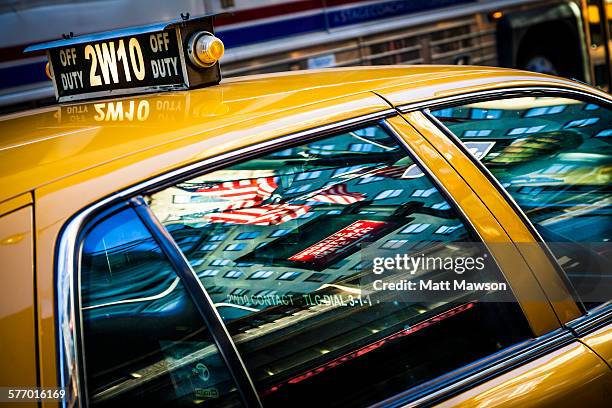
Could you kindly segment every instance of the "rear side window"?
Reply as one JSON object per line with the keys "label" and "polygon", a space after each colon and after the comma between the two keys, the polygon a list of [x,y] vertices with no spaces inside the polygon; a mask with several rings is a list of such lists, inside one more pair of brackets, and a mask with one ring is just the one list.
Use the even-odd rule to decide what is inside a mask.
{"label": "rear side window", "polygon": [[611,239],[612,235],[612,113],[608,107],[571,99],[552,97],[525,97],[484,102],[431,111],[433,115],[449,128],[488,169],[517,203],[550,248],[587,307],[595,306],[612,299]]}
{"label": "rear side window", "polygon": [[[468,288],[411,298],[389,292],[372,293],[373,267],[380,267],[377,257],[393,258],[404,255],[461,258],[476,256],[482,249],[478,238],[445,197],[396,141],[381,126],[368,126],[275,152],[176,184],[147,198],[152,209],[177,242],[211,296],[241,354],[265,406],[282,407],[293,405],[358,406],[379,401],[532,336],[521,311],[508,290],[509,301],[495,301],[496,288],[479,291]],[[474,279],[506,283],[493,261]],[[440,264],[423,271],[423,276],[435,279],[447,275]],[[405,282],[414,278],[407,272]]]}
{"label": "rear side window", "polygon": [[83,336],[87,391],[90,404],[94,406],[194,406],[231,407],[242,406],[235,385],[208,330],[178,276],[154,239],[132,209],[125,209],[99,219],[86,231],[81,254],[81,292]]}

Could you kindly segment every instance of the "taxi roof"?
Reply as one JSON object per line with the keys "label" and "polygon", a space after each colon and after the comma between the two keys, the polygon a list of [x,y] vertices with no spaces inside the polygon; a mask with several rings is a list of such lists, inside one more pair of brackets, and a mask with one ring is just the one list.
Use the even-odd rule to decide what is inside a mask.
{"label": "taxi roof", "polygon": [[[354,67],[260,75],[228,79],[215,86],[179,92],[168,92],[53,106],[0,116],[0,203],[60,179],[113,161],[165,146],[171,150],[173,142],[217,137],[237,128],[254,129],[275,122],[285,121],[282,128],[287,134],[308,126],[325,124],[326,116],[320,113],[331,106],[361,99],[360,110],[354,110],[353,116],[374,112],[409,103],[478,90],[530,85],[559,86],[595,92],[592,88],[570,81],[543,75],[501,68],[454,66],[419,66],[410,67]],[[247,131],[233,134],[247,144],[253,134]],[[345,109],[352,109],[349,102]]]}

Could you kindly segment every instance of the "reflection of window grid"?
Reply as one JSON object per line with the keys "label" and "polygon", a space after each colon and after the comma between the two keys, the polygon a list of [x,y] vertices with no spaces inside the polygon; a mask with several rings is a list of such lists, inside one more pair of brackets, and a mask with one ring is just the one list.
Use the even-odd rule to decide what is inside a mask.
{"label": "reflection of window grid", "polygon": [[206,270],[198,272],[198,276],[203,277],[209,277],[216,276],[219,272],[219,270],[213,269],[206,269]]}
{"label": "reflection of window grid", "polygon": [[453,116],[453,108],[444,108],[446,109],[442,109],[435,111],[432,112],[432,115],[437,117],[446,118],[452,118]]}
{"label": "reflection of window grid", "polygon": [[441,210],[446,210],[450,209],[450,205],[448,203],[444,202],[440,202],[432,205],[431,208]]}
{"label": "reflection of window grid", "polygon": [[379,200],[398,197],[400,195],[401,195],[404,190],[402,189],[392,189],[388,190],[385,190],[380,193],[375,197],[374,196],[374,200]]}
{"label": "reflection of window grid", "polygon": [[177,243],[182,244],[190,243],[194,242],[199,241],[200,237],[196,235],[192,236],[190,236],[180,237],[176,239]]}
{"label": "reflection of window grid", "polygon": [[451,233],[460,227],[462,225],[452,226],[443,226],[445,225],[441,226],[435,231],[435,234],[438,234],[447,235]]}
{"label": "reflection of window grid", "polygon": [[368,143],[353,143],[355,144],[350,144],[349,149],[350,151],[357,152],[368,152],[372,151],[373,147],[373,145]]}
{"label": "reflection of window grid", "polygon": [[278,237],[282,236],[286,234],[291,230],[287,229],[277,229],[268,235],[268,237]]}
{"label": "reflection of window grid", "polygon": [[596,137],[607,137],[612,136],[612,129],[605,129],[603,130],[602,130],[596,134]]}
{"label": "reflection of window grid", "polygon": [[382,248],[391,249],[395,249],[399,248],[409,241],[407,240],[399,240],[393,239],[385,242],[381,247]]}
{"label": "reflection of window grid", "polygon": [[420,189],[415,190],[412,194],[411,196],[414,197],[421,197],[425,198],[429,197],[433,194],[437,192],[437,189],[434,187],[431,188],[426,190]]}
{"label": "reflection of window grid", "polygon": [[312,184],[304,184],[302,185],[290,188],[285,191],[285,194],[289,194],[307,191],[311,188]]}
{"label": "reflection of window grid", "polygon": [[242,272],[238,270],[231,270],[227,272],[226,272],[224,276],[225,278],[234,279],[238,279],[241,275],[242,277]]}
{"label": "reflection of window grid", "polygon": [[248,289],[242,288],[237,288],[233,290],[232,291],[230,294],[236,296],[242,296],[246,295],[249,291]]}
{"label": "reflection of window grid", "polygon": [[560,113],[564,111],[567,105],[555,105],[557,106],[552,106],[540,107],[532,108],[526,111],[523,116],[526,117],[535,117],[544,115],[548,115]]}
{"label": "reflection of window grid", "polygon": [[278,291],[274,290],[267,289],[256,292],[254,295],[256,297],[261,297],[272,296],[276,295]]}
{"label": "reflection of window grid", "polygon": [[301,275],[301,272],[289,271],[291,272],[285,272],[280,275],[277,279],[277,280],[281,280],[292,281],[294,280]]}
{"label": "reflection of window grid", "polygon": [[260,231],[249,231],[247,232],[243,232],[237,235],[235,238],[237,240],[253,239],[258,237],[261,233]]}
{"label": "reflection of window grid", "polygon": [[599,106],[594,104],[587,104],[584,106],[584,110],[591,111],[600,109],[599,108]]}
{"label": "reflection of window grid", "polygon": [[323,273],[314,273],[305,279],[305,281],[312,282],[322,282],[329,276]]}
{"label": "reflection of window grid", "polygon": [[358,165],[354,166],[351,166],[339,168],[334,171],[333,175],[336,176],[348,173],[354,172],[360,169],[364,168],[364,166],[362,165]]}
{"label": "reflection of window grid", "polygon": [[492,130],[487,129],[484,129],[480,130],[466,130],[463,132],[463,136],[466,137],[485,137],[491,135],[492,131]]}
{"label": "reflection of window grid", "polygon": [[205,251],[210,251],[215,250],[218,246],[218,244],[214,244],[208,243],[209,244],[205,244],[200,247],[200,250]]}
{"label": "reflection of window grid", "polygon": [[360,184],[367,184],[373,182],[379,181],[384,179],[384,177],[372,176],[366,176],[368,177],[364,177],[357,183]]}
{"label": "reflection of window grid", "polygon": [[539,126],[527,127],[523,127],[511,129],[508,131],[507,135],[519,135],[536,133],[541,131],[547,126],[545,125],[541,125]]}
{"label": "reflection of window grid", "polygon": [[427,229],[432,224],[417,223],[413,224],[410,224],[399,233],[406,234],[415,234],[420,233]]}
{"label": "reflection of window grid", "polygon": [[330,144],[328,145],[311,145],[310,148],[316,152],[312,152],[316,154],[327,155],[332,154],[336,146],[334,144]]}
{"label": "reflection of window grid", "polygon": [[564,129],[565,128],[584,127],[589,126],[599,121],[599,117],[594,117],[590,118],[587,118],[575,120],[571,121],[564,125]]}
{"label": "reflection of window grid", "polygon": [[498,119],[500,118],[502,114],[502,110],[496,109],[487,109],[473,108],[471,111],[471,118],[474,119]]}
{"label": "reflection of window grid", "polygon": [[209,241],[221,241],[225,239],[227,235],[228,234],[214,234],[216,235],[212,235],[209,239]]}
{"label": "reflection of window grid", "polygon": [[313,171],[309,172],[306,172],[296,175],[295,179],[296,181],[314,179],[318,178],[321,174],[323,172],[319,171]]}
{"label": "reflection of window grid", "polygon": [[193,259],[189,261],[189,262],[192,267],[196,267],[202,264],[203,264],[204,260],[203,258],[199,259]]}
{"label": "reflection of window grid", "polygon": [[273,271],[261,270],[255,272],[248,277],[248,279],[253,280],[258,280],[265,279],[272,275],[273,273]]}
{"label": "reflection of window grid", "polygon": [[226,259],[215,259],[209,264],[212,266],[224,266],[228,265],[231,261]]}
{"label": "reflection of window grid", "polygon": [[230,244],[225,247],[224,251],[240,251],[247,247],[245,243],[233,243],[235,244]]}

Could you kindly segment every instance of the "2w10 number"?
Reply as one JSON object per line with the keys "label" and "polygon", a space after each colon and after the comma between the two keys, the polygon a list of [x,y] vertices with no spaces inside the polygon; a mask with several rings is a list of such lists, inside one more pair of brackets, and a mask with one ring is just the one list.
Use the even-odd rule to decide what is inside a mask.
{"label": "2w10 number", "polygon": [[[116,48],[114,42],[110,42],[91,45],[87,45],[84,50],[85,59],[92,61],[89,75],[90,79],[90,87],[106,85],[119,82],[119,63],[121,63],[126,81],[131,83],[132,79],[132,71],[136,80],[143,80],[145,77],[145,66],[141,46],[136,38],[131,38],[126,48],[124,40],[120,39]],[[101,75],[97,73],[99,64]]]}

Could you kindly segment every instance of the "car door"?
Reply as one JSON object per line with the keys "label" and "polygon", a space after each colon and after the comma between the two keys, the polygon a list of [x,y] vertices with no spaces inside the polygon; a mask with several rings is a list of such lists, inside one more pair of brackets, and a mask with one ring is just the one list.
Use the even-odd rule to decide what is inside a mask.
{"label": "car door", "polygon": [[[403,109],[405,118],[464,176],[473,191],[482,199],[514,241],[544,290],[566,332],[574,337],[572,344],[576,356],[581,354],[599,368],[600,397],[604,397],[600,390],[609,387],[610,337],[611,295],[609,238],[610,232],[610,199],[609,186],[611,118],[610,101],[603,98],[577,92],[533,88],[520,91],[498,91],[477,93],[435,104],[422,111]],[[578,386],[594,370],[572,371],[581,365],[581,358],[573,357],[561,369],[549,371],[559,375],[557,388],[566,390],[567,398],[561,400],[537,391],[546,381],[532,381],[537,401],[546,404],[581,402],[594,395]],[[508,390],[507,404],[525,403],[511,391],[518,375],[528,377],[535,371],[543,372],[543,365],[521,374],[516,373],[495,384],[489,384],[451,401],[455,403],[474,403],[493,393],[504,395],[503,389]]]}
{"label": "car door", "polygon": [[[139,195],[128,200],[120,194],[115,204],[104,204],[85,217],[87,228],[76,246],[81,280],[74,283],[79,290],[82,336],[76,340],[82,356],[81,395],[98,404],[152,397],[151,403],[207,403],[222,406],[234,404],[238,394],[247,405],[280,406],[311,403],[329,406],[402,405],[441,402],[518,366],[541,362],[552,349],[561,355],[560,361],[572,356],[585,365],[594,366],[581,390],[590,392],[592,402],[602,401],[602,363],[563,329],[526,261],[490,211],[455,169],[400,117],[388,112],[323,126],[224,157],[222,165],[210,160],[200,167],[190,166],[183,174],[174,170],[172,179],[131,189]],[[216,367],[218,385],[206,387],[204,369],[197,364]],[[440,288],[450,279],[489,287],[481,290],[472,287]],[[145,323],[157,319],[167,328],[158,334]],[[410,282],[416,279],[431,286],[410,292]],[[408,256],[421,266],[410,269],[401,263]],[[535,389],[550,390],[549,382]],[[127,358],[133,365],[117,364]]]}

